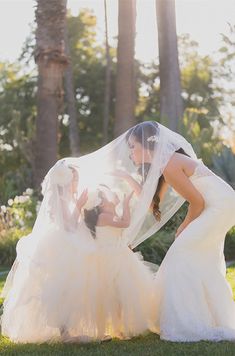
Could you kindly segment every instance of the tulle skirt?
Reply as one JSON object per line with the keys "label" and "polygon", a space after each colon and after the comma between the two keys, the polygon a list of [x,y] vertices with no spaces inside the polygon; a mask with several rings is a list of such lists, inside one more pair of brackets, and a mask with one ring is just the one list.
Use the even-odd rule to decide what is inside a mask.
{"label": "tulle skirt", "polygon": [[153,327],[153,275],[150,270],[143,262],[140,253],[134,253],[126,246],[99,246],[91,237],[89,244],[85,238],[54,231],[49,233],[31,257],[30,252],[35,241],[35,236],[30,236],[20,239],[17,248],[17,258],[8,277],[5,289],[6,296],[3,313],[1,320],[2,334],[8,337],[15,342],[33,342],[66,341],[72,340],[83,341],[101,340],[107,335],[124,339],[140,334]]}

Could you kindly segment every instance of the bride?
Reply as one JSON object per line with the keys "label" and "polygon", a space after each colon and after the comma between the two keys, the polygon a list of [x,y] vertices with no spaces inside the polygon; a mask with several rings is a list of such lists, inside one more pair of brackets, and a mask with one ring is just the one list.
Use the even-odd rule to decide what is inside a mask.
{"label": "bride", "polygon": [[[226,269],[223,251],[226,232],[235,224],[235,191],[226,183],[212,172],[200,161],[196,159],[195,155],[183,138],[155,122],[145,122],[130,129],[126,136],[130,151],[130,156],[141,174],[144,165],[149,171],[155,160],[160,165],[156,177],[157,185],[151,206],[153,212],[161,227],[172,213],[168,211],[174,199],[166,200],[167,192],[172,189],[189,202],[188,212],[184,220],[177,230],[176,239],[168,251],[155,277],[155,294],[156,298],[155,325],[162,339],[173,341],[189,341],[210,340],[214,341],[227,340],[235,340],[235,304],[230,286],[225,278]],[[137,194],[141,194],[142,187],[126,172],[118,170],[115,175],[121,177],[134,188]],[[144,174],[143,179],[147,178]]]}

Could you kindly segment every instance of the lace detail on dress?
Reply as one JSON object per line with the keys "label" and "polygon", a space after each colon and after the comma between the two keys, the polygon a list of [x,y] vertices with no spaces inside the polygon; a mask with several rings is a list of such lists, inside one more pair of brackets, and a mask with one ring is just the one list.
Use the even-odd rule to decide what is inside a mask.
{"label": "lace detail on dress", "polygon": [[188,178],[198,178],[207,176],[211,176],[215,174],[206,166],[205,166],[203,162],[199,162],[194,171],[194,173]]}

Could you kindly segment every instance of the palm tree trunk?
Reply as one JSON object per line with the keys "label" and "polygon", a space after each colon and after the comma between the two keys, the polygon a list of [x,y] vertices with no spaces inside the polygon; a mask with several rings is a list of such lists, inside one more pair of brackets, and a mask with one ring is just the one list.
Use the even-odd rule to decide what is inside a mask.
{"label": "palm tree trunk", "polygon": [[69,63],[65,71],[64,83],[67,108],[67,110],[69,117],[69,135],[70,151],[73,156],[79,156],[79,129],[77,119],[78,115],[77,114],[75,94],[73,76],[73,71],[72,67],[70,51],[68,33],[67,24],[65,27],[65,48],[66,54],[69,59]]}
{"label": "palm tree trunk", "polygon": [[107,9],[107,4],[106,0],[104,0],[105,21],[105,34],[106,54],[106,62],[105,83],[105,88],[104,103],[104,107],[103,128],[103,144],[106,144],[108,141],[108,128],[109,124],[110,106],[110,97],[111,69],[111,61],[109,44],[108,35],[108,30]]}
{"label": "palm tree trunk", "polygon": [[36,164],[34,178],[35,187],[39,188],[43,178],[49,169],[57,161],[57,138],[58,116],[63,98],[63,74],[67,61],[64,49],[64,33],[66,17],[66,0],[37,0],[36,19],[37,24],[36,37],[36,41],[35,60],[38,66],[38,88],[37,107],[36,130],[36,149],[35,154]]}
{"label": "palm tree trunk", "polygon": [[136,3],[136,0],[119,0],[118,29],[118,38],[117,61],[116,95],[115,117],[114,134],[116,137],[135,124],[135,102],[136,94],[135,96],[136,86],[134,62],[135,42]]}
{"label": "palm tree trunk", "polygon": [[165,124],[172,130],[177,131],[178,129],[179,121],[183,114],[183,104],[181,94],[180,73],[178,57],[178,52],[176,28],[175,5],[175,0],[156,0],[157,21],[158,29],[159,63],[160,61],[160,108],[161,122]]}

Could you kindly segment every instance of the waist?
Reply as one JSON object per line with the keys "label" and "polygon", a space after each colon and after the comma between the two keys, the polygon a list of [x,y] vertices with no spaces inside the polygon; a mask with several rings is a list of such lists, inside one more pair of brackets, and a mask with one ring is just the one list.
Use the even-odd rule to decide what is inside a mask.
{"label": "waist", "polygon": [[206,203],[215,205],[219,204],[221,206],[222,202],[224,204],[230,205],[235,208],[235,192],[233,188],[221,178],[216,175],[209,175],[211,176],[198,177],[192,181],[193,184],[196,188],[202,195],[206,202]]}

